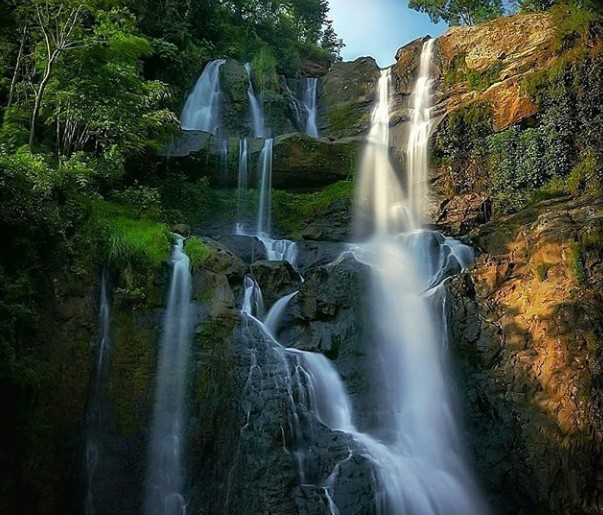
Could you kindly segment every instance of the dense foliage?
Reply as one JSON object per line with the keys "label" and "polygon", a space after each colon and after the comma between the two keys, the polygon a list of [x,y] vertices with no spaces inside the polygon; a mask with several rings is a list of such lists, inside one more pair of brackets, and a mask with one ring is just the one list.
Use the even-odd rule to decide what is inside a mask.
{"label": "dense foliage", "polygon": [[443,21],[451,25],[458,25],[460,24],[471,25],[492,19],[500,16],[504,13],[502,0],[409,0],[409,7],[428,14],[431,20],[435,22]]}
{"label": "dense foliage", "polygon": [[[32,343],[39,306],[52,287],[48,276],[59,273],[86,282],[102,265],[111,267],[118,291],[135,306],[145,300],[145,289],[154,271],[163,265],[170,251],[168,224],[186,219],[187,195],[208,197],[205,207],[196,205],[197,214],[212,209],[206,183],[175,182],[156,173],[156,155],[177,128],[177,111],[206,61],[223,56],[252,62],[259,69],[295,77],[306,59],[324,66],[336,59],[342,45],[327,17],[327,0],[169,0],[0,0],[0,245],[4,251],[0,254],[0,385],[17,399],[30,398],[42,385],[46,365]],[[201,263],[207,250],[195,240],[187,247],[195,267]],[[173,209],[176,204],[184,206],[180,212]]]}
{"label": "dense foliage", "polygon": [[472,25],[497,18],[506,13],[542,11],[557,8],[567,8],[583,12],[594,12],[603,13],[603,3],[599,0],[516,0],[508,2],[501,0],[410,0],[408,4],[410,8],[426,13],[433,22],[443,21],[450,25]]}
{"label": "dense foliage", "polygon": [[552,47],[561,54],[552,66],[526,75],[522,87],[539,107],[539,112],[534,118],[496,133],[493,131],[491,107],[487,104],[473,104],[453,112],[439,129],[434,148],[436,165],[446,172],[449,194],[480,190],[492,193],[499,209],[505,211],[517,209],[527,202],[563,195],[578,195],[600,191],[603,187],[603,56],[603,48],[594,35],[600,32],[601,18],[588,12],[559,10],[555,12],[558,31]]}

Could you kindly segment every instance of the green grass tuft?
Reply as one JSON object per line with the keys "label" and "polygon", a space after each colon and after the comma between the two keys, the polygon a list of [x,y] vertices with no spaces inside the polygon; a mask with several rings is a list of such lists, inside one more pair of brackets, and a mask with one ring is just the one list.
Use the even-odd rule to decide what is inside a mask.
{"label": "green grass tuft", "polygon": [[585,268],[583,252],[581,246],[575,243],[572,243],[569,248],[570,252],[570,268],[574,277],[580,285],[586,284],[587,280],[586,268]]}
{"label": "green grass tuft", "polygon": [[89,242],[91,259],[99,265],[108,264],[113,271],[122,281],[121,285],[125,290],[134,292],[143,286],[147,279],[160,269],[170,255],[172,237],[166,225],[158,221],[150,215],[143,215],[133,206],[102,200],[96,200],[92,202],[89,220],[85,233],[85,240]]}
{"label": "green grass tuft", "polygon": [[198,238],[193,236],[188,238],[185,243],[184,251],[190,260],[191,271],[193,272],[199,269],[207,260],[211,255],[211,250]]}

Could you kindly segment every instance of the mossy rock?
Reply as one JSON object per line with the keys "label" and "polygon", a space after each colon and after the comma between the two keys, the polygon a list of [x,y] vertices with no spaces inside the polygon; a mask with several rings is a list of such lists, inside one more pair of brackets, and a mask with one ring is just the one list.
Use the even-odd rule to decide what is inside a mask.
{"label": "mossy rock", "polygon": [[354,172],[362,143],[361,139],[351,138],[333,142],[323,139],[316,139],[300,134],[294,134],[276,138],[273,161],[273,187],[282,188],[291,190],[300,189],[312,189],[330,184],[350,177]]}

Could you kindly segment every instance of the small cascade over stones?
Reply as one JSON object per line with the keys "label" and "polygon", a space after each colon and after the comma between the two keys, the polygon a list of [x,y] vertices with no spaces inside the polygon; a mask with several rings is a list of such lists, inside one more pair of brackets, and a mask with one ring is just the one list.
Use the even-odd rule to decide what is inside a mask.
{"label": "small cascade over stones", "polygon": [[263,316],[264,310],[264,303],[261,289],[253,277],[249,275],[246,275],[244,281],[244,296],[242,304],[241,311],[244,314],[253,316],[259,318]]}
{"label": "small cascade over stones", "polygon": [[357,188],[357,222],[368,239],[354,250],[357,259],[371,266],[371,297],[372,317],[381,361],[384,386],[382,394],[389,408],[388,419],[394,433],[385,441],[363,441],[377,464],[382,492],[378,512],[389,515],[483,515],[490,512],[482,500],[465,459],[461,433],[457,422],[447,362],[448,337],[444,310],[446,295],[444,279],[471,263],[472,253],[469,248],[433,232],[420,229],[426,195],[428,142],[430,127],[429,111],[430,89],[429,69],[433,44],[431,40],[423,45],[420,71],[413,95],[413,115],[409,132],[406,192],[401,187],[389,157],[389,69],[382,72],[378,88],[378,100],[373,113],[372,125]]}
{"label": "small cascade over stones", "polygon": [[[266,127],[266,122],[262,103],[253,86],[251,63],[245,65],[249,82],[247,93],[250,106],[251,122],[254,138],[264,139],[258,162],[258,202],[255,231],[253,235],[259,239],[265,247],[267,259],[272,260],[280,260],[287,259],[293,264],[296,258],[296,249],[295,243],[285,240],[275,240],[271,238],[272,228],[272,172],[274,139],[270,137],[270,129]],[[249,160],[249,149],[247,138],[240,141],[239,150],[237,219],[235,223],[235,235],[247,235],[243,222],[246,216],[245,191],[248,186]]]}
{"label": "small cascade over stones", "polygon": [[186,102],[180,117],[181,127],[184,130],[195,131],[203,131],[215,135],[219,133],[221,124],[220,115],[222,94],[220,88],[220,68],[226,61],[222,59],[211,62],[206,66]]}
{"label": "small cascade over stones", "polygon": [[311,77],[304,79],[304,87],[303,104],[306,115],[305,131],[306,135],[315,138],[319,138],[319,133],[317,127],[317,102],[318,82],[318,78]]}
{"label": "small cascade over stones", "polygon": [[110,283],[108,270],[104,269],[101,278],[100,300],[98,332],[96,343],[92,349],[93,361],[94,365],[91,376],[90,395],[87,410],[87,428],[85,455],[87,484],[84,509],[85,515],[94,515],[96,511],[97,496],[95,489],[97,468],[102,458],[102,434],[107,425],[104,394],[109,381],[111,350],[111,324]]}
{"label": "small cascade over stones", "polygon": [[[278,391],[279,406],[284,407],[292,439],[282,440],[287,453],[293,460],[299,484],[304,493],[305,502],[314,502],[312,513],[341,513],[334,499],[336,490],[345,497],[345,489],[357,480],[341,473],[340,468],[355,455],[359,458],[364,452],[364,445],[352,435],[354,428],[351,418],[351,405],[343,384],[333,365],[323,355],[285,347],[275,337],[288,304],[299,292],[294,291],[278,299],[262,319],[254,300],[261,297],[261,290],[251,276],[247,276],[241,310],[244,317],[243,332],[249,345],[249,376],[246,384],[245,395],[249,403],[245,424],[241,429],[235,464],[230,476],[235,477],[238,458],[252,431],[261,431],[262,427],[254,403],[259,400],[263,402],[275,402],[274,396]],[[342,485],[340,476],[346,476]]]}
{"label": "small cascade over stones", "polygon": [[186,515],[186,503],[184,495],[184,478],[183,461],[186,381],[188,360],[192,336],[191,305],[191,285],[190,260],[184,252],[184,238],[174,234],[175,241],[171,260],[172,264],[172,273],[163,329],[158,366],[153,417],[150,433],[144,508],[144,515]]}

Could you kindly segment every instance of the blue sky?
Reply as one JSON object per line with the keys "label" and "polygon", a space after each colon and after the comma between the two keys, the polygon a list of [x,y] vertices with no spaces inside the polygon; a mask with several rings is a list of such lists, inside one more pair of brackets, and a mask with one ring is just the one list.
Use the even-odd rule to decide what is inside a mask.
{"label": "blue sky", "polygon": [[446,30],[447,26],[442,23],[436,25],[432,23],[427,15],[407,8],[407,0],[329,0],[330,10],[329,16],[333,21],[335,29],[346,45],[342,52],[343,60],[353,60],[361,56],[373,56],[381,67],[388,66],[394,62],[397,49],[409,42],[425,35],[438,36]]}

